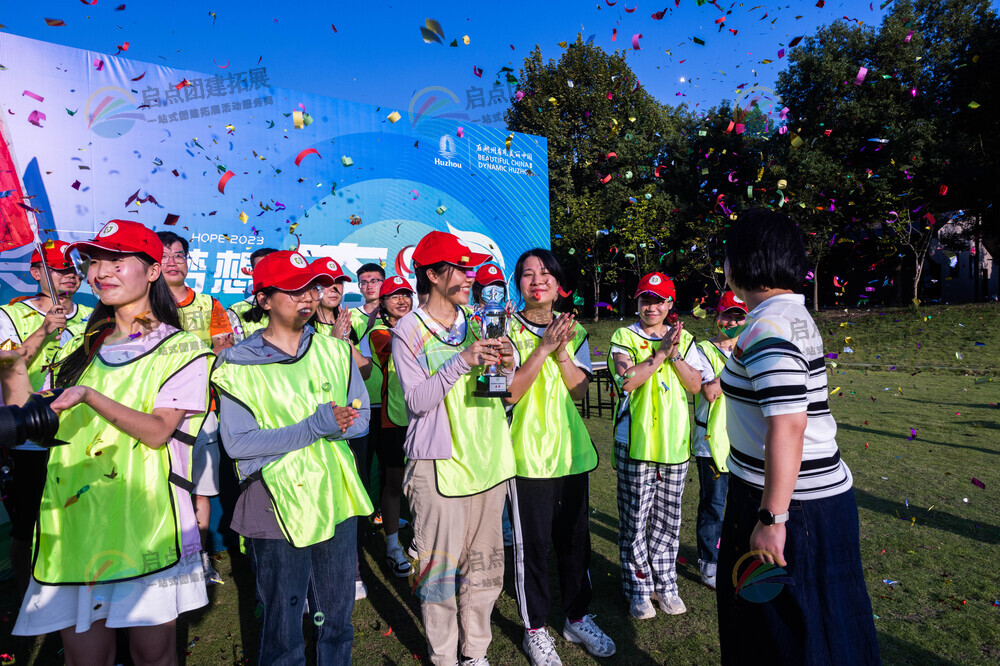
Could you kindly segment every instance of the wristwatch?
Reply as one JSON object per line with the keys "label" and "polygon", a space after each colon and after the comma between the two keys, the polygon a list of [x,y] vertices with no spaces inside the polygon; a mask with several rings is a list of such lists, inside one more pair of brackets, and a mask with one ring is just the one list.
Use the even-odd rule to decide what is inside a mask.
{"label": "wristwatch", "polygon": [[770,526],[786,522],[789,518],[789,511],[776,515],[772,513],[767,508],[759,507],[757,515],[760,523],[766,526]]}
{"label": "wristwatch", "polygon": [[677,354],[669,359],[670,361],[675,363],[683,358],[682,354],[678,352]]}

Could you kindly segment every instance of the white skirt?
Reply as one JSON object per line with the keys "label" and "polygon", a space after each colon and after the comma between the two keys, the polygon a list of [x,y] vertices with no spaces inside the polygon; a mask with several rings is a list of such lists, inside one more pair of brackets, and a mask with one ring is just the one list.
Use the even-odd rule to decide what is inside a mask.
{"label": "white skirt", "polygon": [[71,627],[78,633],[87,632],[93,623],[103,619],[109,628],[160,625],[175,619],[184,612],[205,606],[208,602],[200,553],[194,552],[169,569],[125,582],[92,585],[42,585],[32,578],[12,633],[23,636],[42,635]]}

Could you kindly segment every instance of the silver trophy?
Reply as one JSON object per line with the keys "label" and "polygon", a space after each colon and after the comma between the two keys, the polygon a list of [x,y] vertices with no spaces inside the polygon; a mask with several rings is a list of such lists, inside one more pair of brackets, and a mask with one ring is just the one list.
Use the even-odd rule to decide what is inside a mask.
{"label": "silver trophy", "polygon": [[[480,321],[481,334],[483,339],[493,339],[500,338],[506,335],[509,316],[503,302],[505,295],[504,287],[497,285],[490,285],[483,288],[482,295],[484,304],[477,314]],[[507,378],[501,374],[497,364],[490,364],[476,382],[476,388],[473,394],[478,397],[488,397],[505,398],[511,395],[508,390]]]}

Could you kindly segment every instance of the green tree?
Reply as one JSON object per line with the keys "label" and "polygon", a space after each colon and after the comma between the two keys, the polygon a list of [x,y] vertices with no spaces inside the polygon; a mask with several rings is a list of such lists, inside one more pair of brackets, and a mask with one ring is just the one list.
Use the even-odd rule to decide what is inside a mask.
{"label": "green tree", "polygon": [[[678,131],[682,115],[662,106],[640,86],[622,51],[609,54],[579,38],[556,60],[543,61],[540,46],[525,60],[520,77],[523,95],[506,112],[507,125],[513,130],[546,136],[548,143],[551,220],[554,250],[565,264],[576,267],[589,282],[594,305],[601,300],[601,285],[619,278],[623,270],[636,271],[649,239],[668,234],[676,222],[677,203],[657,180],[657,169],[682,142]],[[634,255],[634,260],[624,260],[625,255]]]}

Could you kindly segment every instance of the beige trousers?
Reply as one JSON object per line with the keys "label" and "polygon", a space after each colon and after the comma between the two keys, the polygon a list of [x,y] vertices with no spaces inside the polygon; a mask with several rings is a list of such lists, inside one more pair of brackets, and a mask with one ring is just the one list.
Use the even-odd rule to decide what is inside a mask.
{"label": "beige trousers", "polygon": [[413,568],[415,592],[421,600],[421,609],[431,662],[437,666],[453,666],[462,658],[483,658],[491,641],[491,614],[503,584],[504,560],[501,519],[505,496],[505,483],[488,490],[468,497],[444,497],[437,491],[434,460],[409,460],[404,471],[403,489],[411,510],[415,546],[419,554]]}

